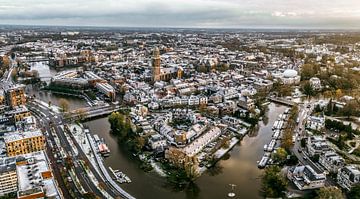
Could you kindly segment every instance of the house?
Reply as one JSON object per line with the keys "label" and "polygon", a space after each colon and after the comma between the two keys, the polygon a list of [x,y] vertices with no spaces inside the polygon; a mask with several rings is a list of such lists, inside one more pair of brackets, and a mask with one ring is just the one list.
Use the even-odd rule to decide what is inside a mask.
{"label": "house", "polygon": [[327,170],[330,172],[335,173],[339,172],[338,171],[338,169],[342,168],[345,164],[345,160],[340,156],[336,153],[332,151],[329,151],[325,153],[320,155],[319,159],[319,163]]}
{"label": "house", "polygon": [[313,78],[310,78],[309,82],[311,86],[314,90],[320,90],[321,88],[321,83],[320,79],[316,77],[311,77]]}
{"label": "house", "polygon": [[314,130],[320,131],[321,130],[325,127],[325,118],[323,117],[309,116],[307,119],[306,124],[306,128],[308,128]]}
{"label": "house", "polygon": [[320,136],[312,136],[308,137],[308,138],[306,147],[308,152],[310,156],[319,155],[328,151],[331,151],[331,149],[327,143],[326,139],[324,137]]}
{"label": "house", "polygon": [[338,170],[337,179],[338,184],[343,188],[349,190],[350,190],[353,185],[360,183],[360,171],[357,167],[350,165],[343,167]]}
{"label": "house", "polygon": [[165,138],[162,136],[158,134],[157,134],[150,136],[149,141],[148,141],[151,148],[152,149],[157,152],[163,152],[166,147],[167,147],[167,143]]}
{"label": "house", "polygon": [[294,183],[299,190],[315,189],[320,188],[325,186],[325,182],[326,178],[325,174],[321,173],[320,174],[315,171],[311,166],[307,165],[303,166],[298,166],[289,168],[288,171],[287,175],[288,179]]}

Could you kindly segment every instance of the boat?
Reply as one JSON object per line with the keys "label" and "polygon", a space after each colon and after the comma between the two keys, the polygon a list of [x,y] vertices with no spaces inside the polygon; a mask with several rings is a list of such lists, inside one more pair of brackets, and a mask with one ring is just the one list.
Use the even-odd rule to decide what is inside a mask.
{"label": "boat", "polygon": [[130,183],[132,182],[130,178],[125,174],[122,172],[118,170],[113,170],[110,166],[109,168],[110,170],[114,176],[114,180],[115,180],[121,184],[124,183]]}
{"label": "boat", "polygon": [[108,147],[105,143],[104,139],[102,138],[98,143],[98,150],[101,155],[105,157],[108,157],[110,154],[110,149]]}
{"label": "boat", "polygon": [[273,135],[272,137],[275,139],[278,139],[280,135],[280,130],[276,130]]}
{"label": "boat", "polygon": [[100,139],[98,135],[96,134],[93,135],[95,143],[99,143],[100,141]]}
{"label": "boat", "polygon": [[272,152],[274,149],[276,142],[276,140],[274,139],[272,140],[271,141],[268,146],[267,149],[267,151]]}
{"label": "boat", "polygon": [[258,168],[260,168],[261,169],[266,167],[268,160],[269,162],[270,157],[270,153],[265,153],[262,158],[258,164]]}

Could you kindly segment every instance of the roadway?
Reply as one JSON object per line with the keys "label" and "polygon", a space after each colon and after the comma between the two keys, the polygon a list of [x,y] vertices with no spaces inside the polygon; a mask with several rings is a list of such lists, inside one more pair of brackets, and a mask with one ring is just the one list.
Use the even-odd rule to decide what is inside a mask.
{"label": "roadway", "polygon": [[[97,185],[94,185],[87,175],[83,175],[87,173],[80,165],[79,160],[83,160],[86,162],[84,158],[83,154],[75,156],[73,146],[69,142],[65,136],[65,132],[63,130],[60,126],[63,120],[61,116],[56,115],[50,112],[50,110],[33,102],[29,102],[31,105],[30,110],[34,111],[34,108],[44,114],[45,118],[42,118],[41,121],[42,124],[49,133],[49,137],[55,144],[55,139],[51,132],[53,132],[59,140],[61,146],[64,150],[66,155],[68,158],[67,162],[73,163],[73,167],[76,177],[79,179],[80,183],[86,192],[90,192],[96,195],[101,197],[102,193],[98,189]],[[81,149],[77,151],[81,153]],[[56,164],[55,162],[52,164]],[[56,163],[59,164],[61,163]]]}
{"label": "roadway", "polygon": [[[114,189],[114,186],[102,176],[98,172],[93,166],[88,159],[86,155],[71,133],[63,121],[65,119],[59,114],[53,113],[50,109],[41,104],[31,102],[31,109],[35,109],[43,114],[44,117],[42,121],[48,126],[52,128],[55,132],[60,141],[61,145],[64,149],[71,160],[74,164],[75,173],[80,181],[81,185],[84,187],[87,192],[91,192],[101,197],[102,193],[98,189],[97,185],[94,185],[90,179],[89,179],[84,170],[80,165],[79,159],[90,164],[86,164],[86,165],[94,175],[98,182],[105,185],[104,190],[114,198],[121,196],[125,198],[129,198],[129,194],[125,195]],[[72,142],[72,143],[69,142],[65,135],[67,132]],[[77,155],[74,154],[74,148],[78,151]],[[64,125],[64,130],[59,126]]]}
{"label": "roadway", "polygon": [[[306,118],[310,116],[312,112],[314,107],[314,103],[312,102],[306,102],[303,104],[299,104],[298,124],[295,129],[295,136],[296,136],[294,145],[292,149],[292,153],[298,158],[299,162],[303,165],[309,165],[318,173],[324,173],[325,169],[318,163],[314,163],[310,158],[307,152],[304,147],[303,149],[301,146],[301,139],[305,138],[309,135],[306,134],[305,127]],[[337,185],[335,181],[327,177],[326,182],[325,181],[326,186],[335,185]]]}

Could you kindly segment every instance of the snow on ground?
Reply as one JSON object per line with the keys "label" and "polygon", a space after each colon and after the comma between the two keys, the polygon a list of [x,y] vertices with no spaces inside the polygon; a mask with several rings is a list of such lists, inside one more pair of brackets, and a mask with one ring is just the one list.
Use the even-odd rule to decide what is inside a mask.
{"label": "snow on ground", "polygon": [[45,108],[49,108],[54,112],[57,113],[61,113],[60,108],[60,107],[54,105],[50,105],[50,108],[49,105],[49,104],[43,101],[36,99],[35,100],[35,101]]}
{"label": "snow on ground", "polygon": [[165,172],[160,166],[160,165],[153,160],[151,158],[150,163],[151,165],[158,174],[163,177],[166,177],[166,173]]}
{"label": "snow on ground", "polygon": [[[85,133],[83,128],[80,126],[76,124],[71,124],[70,126],[69,124],[69,129],[70,129],[75,139],[78,143],[80,146],[82,150],[86,155],[90,162],[99,174],[100,172],[100,171],[98,167],[93,153],[92,152],[90,144]],[[75,128],[75,132],[74,130]]]}
{"label": "snow on ground", "polygon": [[214,157],[217,159],[219,159],[223,156],[234,147],[239,140],[238,138],[234,137],[230,140],[230,142],[229,147],[224,149],[225,148],[221,148],[214,153]]}

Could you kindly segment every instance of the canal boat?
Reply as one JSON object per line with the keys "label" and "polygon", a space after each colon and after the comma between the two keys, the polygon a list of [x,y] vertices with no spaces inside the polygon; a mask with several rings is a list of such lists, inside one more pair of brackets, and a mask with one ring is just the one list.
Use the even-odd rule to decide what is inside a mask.
{"label": "canal boat", "polygon": [[262,169],[266,167],[268,160],[269,162],[270,157],[270,153],[268,153],[266,152],[263,156],[258,164],[258,168]]}
{"label": "canal boat", "polygon": [[110,166],[109,168],[110,170],[114,176],[114,180],[115,180],[121,184],[124,183],[130,183],[132,182],[130,178],[124,173],[118,170],[113,170]]}
{"label": "canal boat", "polygon": [[108,157],[110,155],[110,151],[108,147],[105,143],[104,139],[102,138],[98,144],[98,149],[100,154],[104,157]]}

